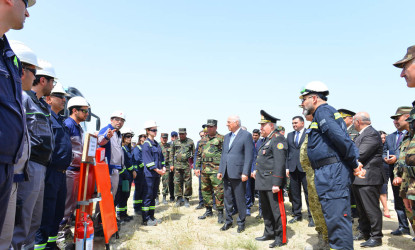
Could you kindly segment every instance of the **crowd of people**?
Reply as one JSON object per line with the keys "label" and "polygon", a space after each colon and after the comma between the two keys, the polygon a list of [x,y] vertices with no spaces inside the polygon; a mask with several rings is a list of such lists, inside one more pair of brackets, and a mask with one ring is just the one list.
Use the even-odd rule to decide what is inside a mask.
{"label": "crowd of people", "polygon": [[[260,114],[259,129],[248,132],[237,115],[228,116],[226,124],[230,132],[225,135],[217,134],[218,120],[208,119],[200,134],[201,139],[195,144],[187,135],[186,127],[170,133],[172,141],[168,142],[169,133],[164,133],[158,138],[157,122],[151,120],[145,122],[136,142],[132,139],[137,135],[130,129],[123,127],[126,117],[123,111],[115,111],[111,116],[110,123],[97,133],[98,145],[105,148],[105,157],[108,164],[113,198],[119,222],[130,221],[134,218],[128,214],[127,203],[134,183],[133,203],[134,213],[140,215],[144,226],[156,226],[163,221],[154,217],[161,193],[163,205],[173,201],[176,207],[189,207],[192,194],[192,167],[199,180],[199,203],[196,209],[206,209],[197,219],[203,220],[214,215],[213,210],[217,210],[218,229],[225,232],[233,227],[233,216],[237,214],[237,234],[245,230],[246,217],[250,216],[255,197],[259,197],[259,216],[264,222],[264,233],[255,240],[272,241],[269,248],[280,247],[288,243],[286,226],[302,220],[302,193],[304,193],[307,206],[308,226],[316,229],[319,241],[315,249],[353,249],[353,241],[362,241],[361,247],[374,247],[382,245],[382,227],[383,217],[391,218],[387,203],[388,180],[392,185],[394,205],[399,227],[390,233],[396,236],[410,234],[410,227],[415,228],[415,108],[401,105],[391,117],[397,130],[389,135],[372,127],[370,115],[363,111],[356,113],[346,109],[336,109],[328,104],[329,89],[323,82],[312,81],[299,94],[303,116],[296,116],[291,120],[294,131],[285,135],[285,128],[276,125],[279,119],[262,110]],[[62,85],[55,82],[56,76],[53,66],[49,62],[38,59],[36,54],[22,42],[7,40],[5,33],[10,29],[21,29],[28,14],[27,8],[35,4],[35,0],[0,1],[0,47],[2,51],[0,63],[0,205],[0,249],[58,249],[58,238],[63,243],[73,241],[71,229],[76,207],[85,132],[80,124],[88,118],[90,107],[88,101],[80,96],[69,98]],[[402,69],[401,77],[405,78],[408,87],[415,87],[415,45],[408,48],[406,55],[393,65]],[[292,219],[288,222],[284,202],[285,191],[292,205]],[[357,218],[358,232],[353,235],[353,218]],[[66,118],[61,115],[65,107],[69,114]],[[305,129],[305,120],[312,123]],[[99,215],[98,203],[94,212]]]}

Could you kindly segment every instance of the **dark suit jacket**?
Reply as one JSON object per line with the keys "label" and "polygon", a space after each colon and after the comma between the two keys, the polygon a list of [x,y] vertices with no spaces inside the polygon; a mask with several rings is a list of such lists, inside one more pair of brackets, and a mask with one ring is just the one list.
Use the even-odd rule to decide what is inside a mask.
{"label": "dark suit jacket", "polygon": [[221,158],[219,169],[219,174],[220,172],[224,177],[226,171],[229,178],[234,179],[241,179],[242,174],[249,176],[253,159],[254,149],[254,145],[252,139],[252,135],[247,131],[240,129],[233,142],[229,149],[229,145],[231,133],[226,134],[224,140]]}
{"label": "dark suit jacket", "polygon": [[353,184],[356,185],[380,185],[384,184],[386,178],[385,177],[383,169],[383,161],[382,157],[383,147],[380,135],[372,126],[369,126],[359,135],[355,138],[356,145],[359,150],[359,161],[363,164],[366,174],[364,179],[359,178],[355,178]]}
{"label": "dark suit jacket", "polygon": [[[384,159],[387,155],[387,150],[389,150],[389,155],[395,155],[398,160],[399,156],[400,153],[399,150],[399,145],[397,148],[396,143],[397,135],[397,131],[395,131],[387,136],[385,142],[383,149],[383,157]],[[392,168],[394,167],[394,164],[389,165],[385,162],[384,161],[384,165],[389,167]],[[405,135],[402,135],[402,140],[404,136]]]}
{"label": "dark suit jacket", "polygon": [[287,160],[286,167],[290,172],[294,172],[297,168],[300,172],[304,172],[304,171],[301,166],[300,159],[300,150],[301,146],[304,141],[306,133],[304,128],[300,139],[299,140],[299,144],[297,147],[294,140],[295,140],[295,131],[291,132],[287,135],[288,151],[288,155]]}

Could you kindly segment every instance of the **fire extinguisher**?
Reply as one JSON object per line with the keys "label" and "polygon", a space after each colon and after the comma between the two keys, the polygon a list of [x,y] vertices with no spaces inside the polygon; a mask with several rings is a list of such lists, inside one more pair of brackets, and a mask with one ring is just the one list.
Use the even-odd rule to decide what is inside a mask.
{"label": "fire extinguisher", "polygon": [[78,250],[93,250],[93,246],[94,230],[93,223],[88,214],[82,211],[80,215],[81,219],[76,225],[76,229],[75,233],[76,239],[75,249]]}

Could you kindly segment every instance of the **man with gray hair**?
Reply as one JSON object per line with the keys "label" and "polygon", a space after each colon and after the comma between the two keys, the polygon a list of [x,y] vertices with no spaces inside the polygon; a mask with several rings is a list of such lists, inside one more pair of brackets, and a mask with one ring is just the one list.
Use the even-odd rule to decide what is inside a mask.
{"label": "man with gray hair", "polygon": [[221,159],[217,178],[221,180],[223,177],[224,185],[225,207],[227,216],[226,217],[226,221],[220,231],[225,231],[232,227],[233,219],[231,213],[233,205],[232,196],[235,196],[237,207],[239,212],[239,216],[237,221],[238,225],[237,233],[242,233],[245,229],[246,207],[245,199],[246,187],[245,183],[248,179],[253,159],[253,150],[252,135],[248,131],[241,129],[241,121],[238,115],[228,116],[227,122],[227,126],[230,132],[225,136],[222,151]]}
{"label": "man with gray hair", "polygon": [[354,240],[366,240],[359,245],[362,247],[374,247],[382,245],[382,214],[379,203],[380,193],[381,188],[386,179],[383,170],[383,163],[382,158],[383,146],[380,134],[372,127],[369,114],[365,112],[359,112],[354,117],[353,121],[355,128],[360,134],[355,139],[355,143],[359,151],[359,161],[363,164],[363,168],[366,172],[365,178],[355,178],[353,182],[352,189],[356,202],[359,218],[359,234],[354,236]]}

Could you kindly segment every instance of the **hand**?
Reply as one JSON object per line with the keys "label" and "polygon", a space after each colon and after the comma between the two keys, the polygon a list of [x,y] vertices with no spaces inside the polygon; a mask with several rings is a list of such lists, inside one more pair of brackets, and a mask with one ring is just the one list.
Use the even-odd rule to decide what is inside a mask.
{"label": "hand", "polygon": [[403,201],[404,204],[406,209],[407,209],[408,212],[412,212],[412,205],[411,200],[404,198]]}
{"label": "hand", "polygon": [[137,175],[137,172],[135,171],[132,172],[133,176],[133,179],[136,179]]}
{"label": "hand", "polygon": [[400,185],[402,182],[402,178],[400,177],[395,177],[393,180],[392,185],[396,186],[400,186]]}
{"label": "hand", "polygon": [[174,171],[174,166],[170,166],[170,171]]}
{"label": "hand", "polygon": [[256,170],[252,172],[251,173],[251,177],[255,179],[256,177]]}
{"label": "hand", "polygon": [[272,193],[278,193],[280,191],[280,187],[278,186],[273,186],[272,189]]}
{"label": "hand", "polygon": [[115,129],[113,130],[108,129],[106,133],[106,137],[109,139],[112,139],[110,138],[114,135]]}
{"label": "hand", "polygon": [[163,167],[162,170],[165,174],[166,172],[166,167]]}
{"label": "hand", "polygon": [[244,182],[248,180],[248,176],[243,174],[242,174],[241,178],[243,183]]}
{"label": "hand", "polygon": [[218,179],[221,180],[222,180],[223,177],[221,173],[218,173],[217,176]]}
{"label": "hand", "polygon": [[358,177],[359,178],[363,179],[366,173],[366,171],[367,170],[363,169],[363,167],[362,163],[358,162],[359,164],[357,168],[355,169],[354,170],[354,175]]}
{"label": "hand", "polygon": [[397,160],[396,156],[395,155],[391,155],[390,154],[389,159],[385,157],[384,160],[386,163],[390,165],[395,163]]}
{"label": "hand", "polygon": [[287,168],[286,173],[286,177],[289,178],[289,170]]}
{"label": "hand", "polygon": [[198,178],[200,175],[200,170],[196,169],[195,168],[194,173]]}

